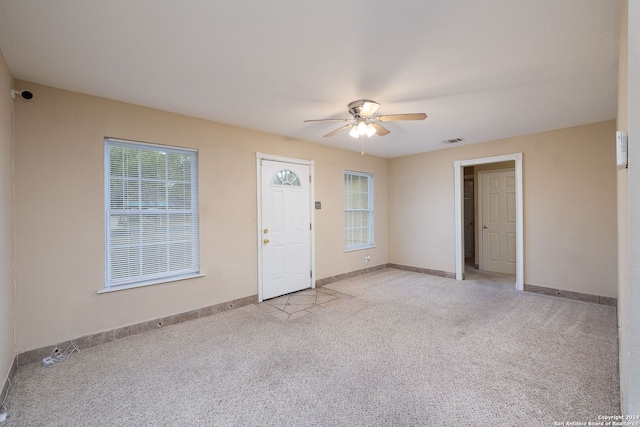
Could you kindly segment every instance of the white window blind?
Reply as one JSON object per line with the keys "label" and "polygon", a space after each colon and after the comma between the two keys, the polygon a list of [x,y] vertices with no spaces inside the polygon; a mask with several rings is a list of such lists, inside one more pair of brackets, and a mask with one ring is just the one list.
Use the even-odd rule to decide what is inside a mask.
{"label": "white window blind", "polygon": [[345,224],[344,231],[345,249],[355,249],[373,246],[374,242],[373,197],[373,175],[364,173],[346,171],[344,175],[345,190],[344,194],[345,198]]}
{"label": "white window blind", "polygon": [[105,138],[106,266],[106,288],[124,285],[140,285],[170,280],[199,273],[199,232],[198,209],[198,151]]}

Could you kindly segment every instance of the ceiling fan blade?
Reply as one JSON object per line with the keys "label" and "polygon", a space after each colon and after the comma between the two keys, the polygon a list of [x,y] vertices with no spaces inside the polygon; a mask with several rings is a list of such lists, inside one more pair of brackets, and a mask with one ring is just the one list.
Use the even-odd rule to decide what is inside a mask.
{"label": "ceiling fan blade", "polygon": [[378,121],[386,122],[387,121],[415,120],[424,120],[428,116],[424,113],[409,113],[411,114],[406,114],[384,115],[374,118]]}
{"label": "ceiling fan blade", "polygon": [[374,127],[376,129],[376,133],[380,136],[382,136],[386,135],[390,133],[390,131],[385,128],[377,123],[373,122],[371,122],[370,125]]}
{"label": "ceiling fan blade", "polygon": [[313,120],[304,120],[304,122],[343,122],[353,120],[351,119],[317,119]]}
{"label": "ceiling fan blade", "polygon": [[330,137],[348,128],[352,127],[352,124],[347,124],[323,136],[326,137]]}

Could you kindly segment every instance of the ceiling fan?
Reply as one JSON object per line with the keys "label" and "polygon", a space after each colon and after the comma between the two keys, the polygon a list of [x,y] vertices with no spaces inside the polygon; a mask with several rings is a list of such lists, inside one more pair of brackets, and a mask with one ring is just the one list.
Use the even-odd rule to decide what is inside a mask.
{"label": "ceiling fan", "polygon": [[408,120],[423,120],[428,116],[424,113],[398,114],[373,116],[380,104],[371,100],[357,100],[348,104],[348,111],[354,117],[347,119],[329,119],[307,120],[303,122],[323,122],[327,121],[340,122],[348,122],[345,125],[323,136],[330,137],[342,131],[350,128],[349,135],[355,138],[365,135],[370,136],[377,134],[381,136],[387,135],[391,132],[378,123],[382,122]]}

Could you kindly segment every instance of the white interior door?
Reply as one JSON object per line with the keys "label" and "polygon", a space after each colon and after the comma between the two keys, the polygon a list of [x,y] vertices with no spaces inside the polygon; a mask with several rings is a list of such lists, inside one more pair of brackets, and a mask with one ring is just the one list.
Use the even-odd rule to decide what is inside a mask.
{"label": "white interior door", "polygon": [[482,194],[482,240],[481,269],[496,272],[511,274],[516,274],[516,196],[515,189],[516,183],[514,169],[504,171],[490,171],[480,173]]}
{"label": "white interior door", "polygon": [[311,287],[311,232],[310,169],[309,165],[266,160],[261,160],[261,231],[262,281],[262,299],[272,298]]}

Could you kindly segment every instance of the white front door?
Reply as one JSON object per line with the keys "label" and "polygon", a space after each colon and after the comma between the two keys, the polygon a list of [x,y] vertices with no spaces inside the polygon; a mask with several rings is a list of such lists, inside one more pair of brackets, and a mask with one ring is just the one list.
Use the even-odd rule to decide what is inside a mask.
{"label": "white front door", "polygon": [[267,160],[262,159],[261,164],[261,228],[260,239],[262,262],[262,300],[272,298],[311,287],[311,230],[310,169],[309,165]]}
{"label": "white front door", "polygon": [[497,171],[481,172],[482,206],[482,223],[481,236],[482,240],[481,269],[496,272],[511,274],[516,274],[516,220],[515,171],[510,169],[505,171]]}

